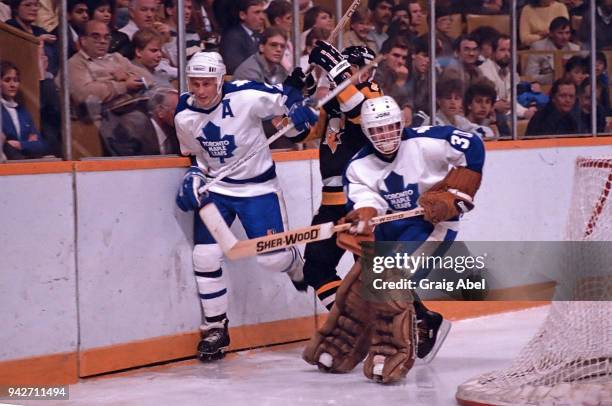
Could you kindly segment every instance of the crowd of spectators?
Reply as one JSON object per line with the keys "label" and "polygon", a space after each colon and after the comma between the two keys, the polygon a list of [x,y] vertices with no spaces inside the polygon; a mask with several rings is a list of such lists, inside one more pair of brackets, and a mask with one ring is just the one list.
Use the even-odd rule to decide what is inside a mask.
{"label": "crowd of spectators", "polygon": [[[595,22],[590,21],[589,0],[518,0],[517,19],[517,66],[511,66],[510,2],[506,0],[436,0],[435,41],[436,111],[431,111],[430,59],[428,19],[429,2],[418,0],[368,0],[352,15],[342,34],[344,46],[363,45],[385,56],[374,75],[383,92],[395,98],[402,109],[407,126],[433,123],[454,125],[466,131],[475,131],[487,138],[508,137],[512,135],[511,114],[514,110],[521,126],[520,136],[591,133],[591,91],[595,83],[597,132],[611,131],[608,62],[612,45],[612,0],[596,0]],[[71,114],[72,120],[90,125],[101,146],[100,154],[111,156],[179,153],[171,117],[178,98],[178,46],[184,46],[188,58],[202,50],[219,50],[232,78],[280,84],[296,65],[307,69],[308,54],[317,40],[328,38],[336,23],[330,1],[299,0],[301,35],[293,40],[293,5],[287,0],[183,0],[186,29],[185,44],[178,44],[178,0],[68,0],[67,9]],[[2,63],[2,158],[15,159],[61,156],[61,145],[59,89],[61,84],[58,0],[0,0],[0,21],[39,39],[38,61],[39,81],[37,111],[28,111],[20,101],[20,67],[8,56]],[[590,79],[590,49],[597,51],[596,79]],[[590,46],[590,25],[596,28],[596,45]],[[330,85],[324,77],[318,79],[318,87],[327,91]],[[294,45],[297,41],[302,52],[299,60],[294,60]],[[513,76],[517,85],[517,100],[511,100]],[[491,16],[473,27],[473,16]],[[273,119],[267,130],[274,133]]]}

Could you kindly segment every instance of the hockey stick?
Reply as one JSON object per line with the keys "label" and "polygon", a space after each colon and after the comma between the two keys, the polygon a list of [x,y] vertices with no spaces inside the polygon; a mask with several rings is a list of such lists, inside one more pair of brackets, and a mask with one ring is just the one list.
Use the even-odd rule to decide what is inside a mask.
{"label": "hockey stick", "polygon": [[[199,193],[205,193],[213,186],[235,171],[239,167],[251,159],[264,149],[291,130],[295,128],[294,124],[290,123],[274,134],[264,143],[259,145],[246,155],[233,163],[223,170],[213,179],[201,188],[199,189]],[[340,84],[324,97],[316,102],[314,108],[319,109],[343,91],[350,85],[358,81],[359,77],[372,65],[378,63],[381,57],[379,56],[361,69],[354,75]]]}
{"label": "hockey stick", "polygon": [[[336,225],[332,222],[296,229],[252,239],[242,240],[237,240],[228,228],[215,205],[211,203],[200,210],[200,215],[213,220],[216,225],[222,224],[226,227],[214,227],[209,230],[220,246],[225,255],[230,259],[236,259],[253,256],[291,247],[292,246],[330,238],[336,233],[346,231],[351,227],[351,223]],[[401,219],[423,215],[424,211],[421,207],[414,209],[375,217],[371,219],[370,224],[372,226]]]}

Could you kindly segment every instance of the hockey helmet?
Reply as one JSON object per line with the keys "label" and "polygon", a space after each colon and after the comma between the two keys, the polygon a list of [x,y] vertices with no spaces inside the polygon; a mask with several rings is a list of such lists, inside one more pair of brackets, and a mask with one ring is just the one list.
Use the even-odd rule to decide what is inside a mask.
{"label": "hockey helmet", "polygon": [[388,96],[384,96],[366,100],[362,105],[361,112],[361,128],[376,150],[383,154],[393,154],[399,147],[403,128],[402,111],[392,97]]}
{"label": "hockey helmet", "polygon": [[[376,58],[376,53],[371,49],[365,46],[350,46],[343,49],[342,54],[347,60],[350,64],[361,68],[365,66]],[[375,75],[377,64],[373,64],[370,75],[364,80],[371,81]]]}
{"label": "hockey helmet", "polygon": [[218,91],[220,91],[223,84],[223,79],[226,73],[226,68],[221,55],[217,52],[198,52],[192,56],[187,65],[186,70],[186,74],[187,78],[209,78],[207,77],[217,78],[217,83]]}

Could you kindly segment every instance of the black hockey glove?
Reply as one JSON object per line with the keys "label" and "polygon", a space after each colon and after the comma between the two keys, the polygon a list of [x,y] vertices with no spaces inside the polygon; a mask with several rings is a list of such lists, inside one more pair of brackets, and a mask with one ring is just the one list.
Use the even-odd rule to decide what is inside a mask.
{"label": "black hockey glove", "polygon": [[311,52],[309,58],[309,63],[318,65],[327,72],[329,79],[339,85],[345,80],[350,77],[350,64],[340,52],[332,45],[326,42],[319,40]]}
{"label": "black hockey glove", "polygon": [[305,88],[306,95],[311,96],[315,93],[317,84],[312,72],[307,75],[306,76],[300,67],[296,67],[286,79],[283,83],[284,88],[288,86],[296,89],[303,93]]}

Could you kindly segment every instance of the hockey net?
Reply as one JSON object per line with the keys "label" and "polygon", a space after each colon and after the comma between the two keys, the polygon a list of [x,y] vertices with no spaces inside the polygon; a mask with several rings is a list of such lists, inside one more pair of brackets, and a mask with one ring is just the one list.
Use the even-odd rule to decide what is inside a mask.
{"label": "hockey net", "polygon": [[[612,286],[610,274],[611,262],[590,258],[584,253],[584,259],[595,261],[588,265],[604,271],[594,276],[575,279],[572,289],[573,301],[554,301],[542,326],[507,369],[490,372],[469,380],[458,387],[456,398],[461,405],[612,405],[612,302],[608,300]],[[606,158],[578,158],[576,163],[571,207],[566,238],[571,241],[612,241],[612,157]],[[592,301],[580,301],[587,298]]]}

